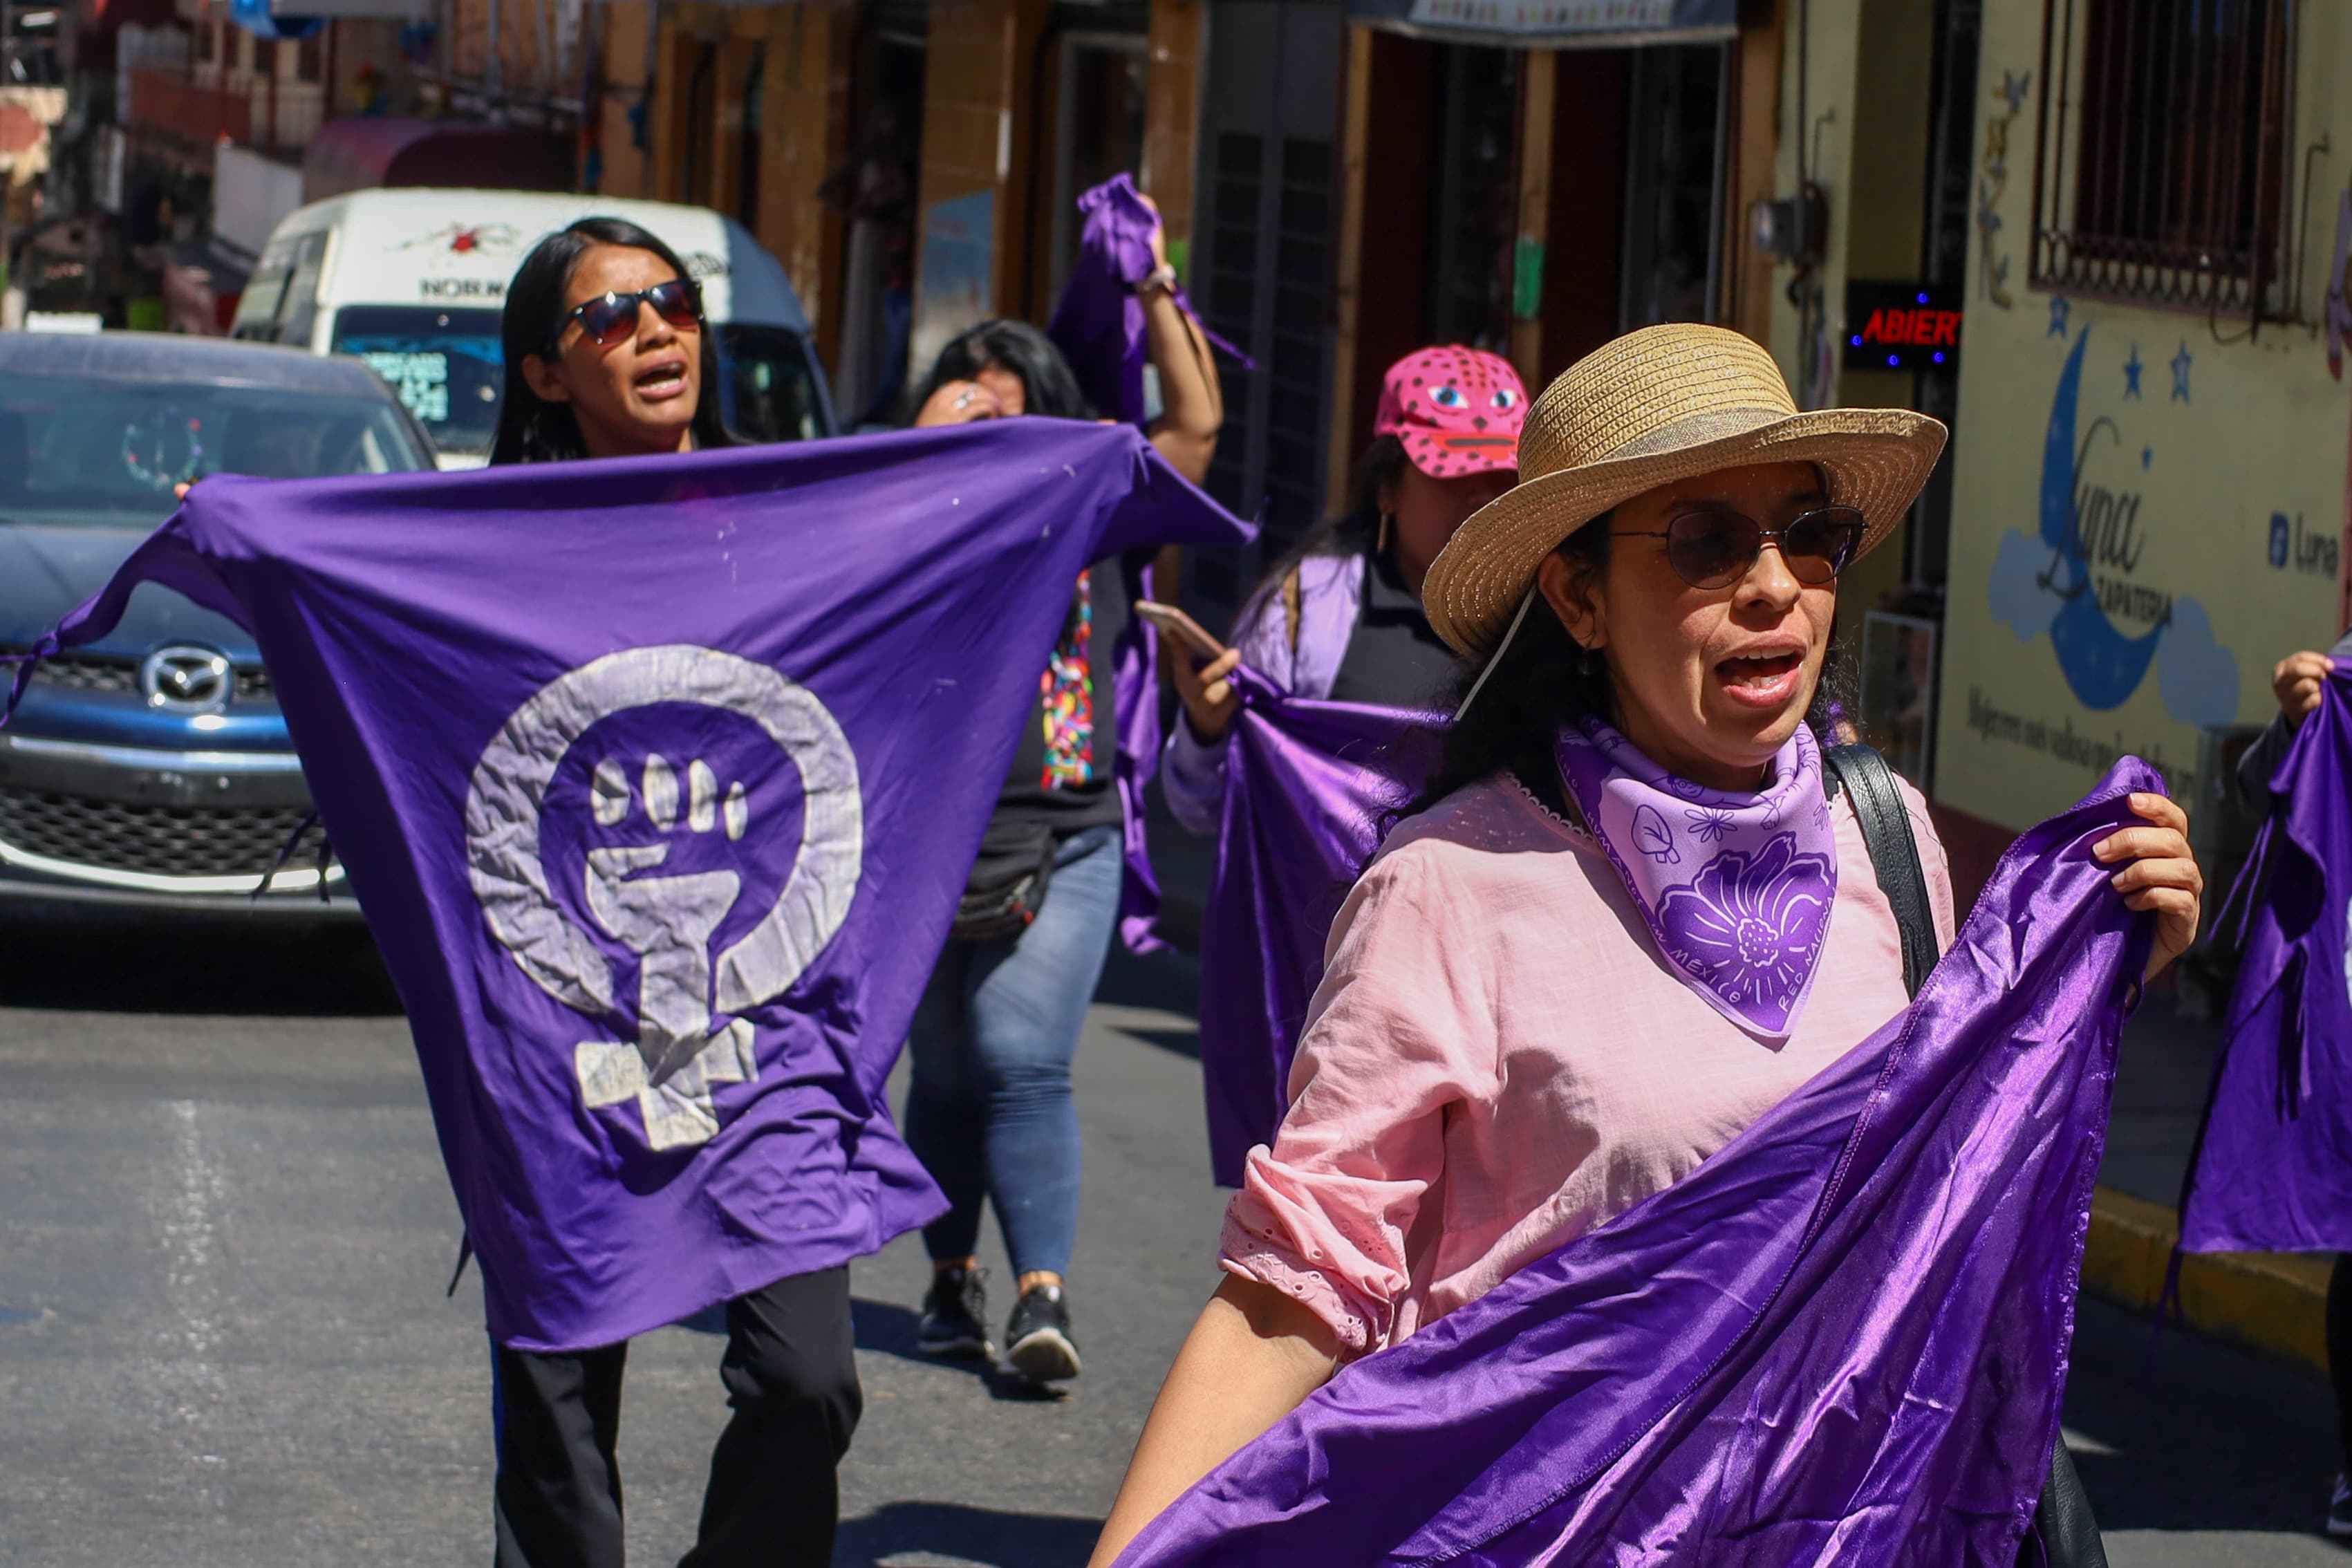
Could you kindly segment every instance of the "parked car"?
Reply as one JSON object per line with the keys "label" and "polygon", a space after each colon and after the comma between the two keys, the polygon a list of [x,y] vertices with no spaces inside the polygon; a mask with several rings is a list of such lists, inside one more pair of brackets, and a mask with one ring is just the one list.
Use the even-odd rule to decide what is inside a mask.
{"label": "parked car", "polygon": [[658,236],[678,254],[698,283],[719,354],[721,413],[729,428],[742,439],[765,443],[833,435],[835,417],[804,312],[780,262],[736,222],[707,208],[582,195],[501,190],[396,188],[363,190],[307,205],[280,219],[244,289],[232,336],[361,357],[380,372],[432,434],[444,468],[485,463],[494,437],[504,376],[499,331],[506,287],[524,257],[545,236],[589,215],[622,217]]}
{"label": "parked car", "polygon": [[[152,584],[136,591],[120,626],[102,641],[38,663],[19,709],[0,733],[0,896],[215,909],[246,907],[290,840],[294,848],[258,905],[283,910],[353,913],[349,896],[320,905],[320,838],[300,768],[253,640],[239,626]],[[277,348],[180,336],[111,332],[87,336],[0,334],[0,651],[17,652],[108,582],[121,561],[175,507],[175,486],[219,471],[291,479],[432,468],[431,440],[366,364]],[[331,865],[322,875],[331,894],[342,877]]]}

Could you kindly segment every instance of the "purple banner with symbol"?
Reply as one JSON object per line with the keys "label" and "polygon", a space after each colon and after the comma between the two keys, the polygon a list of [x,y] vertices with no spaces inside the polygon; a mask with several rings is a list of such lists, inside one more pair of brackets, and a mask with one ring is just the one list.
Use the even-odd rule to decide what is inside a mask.
{"label": "purple banner with symbol", "polygon": [[209,479],[43,650],[102,637],[142,581],[169,586],[249,627],[268,664],[314,797],[407,1008],[451,1181],[483,1271],[492,1335],[535,1351],[605,1345],[776,1280],[869,1253],[942,1206],[887,1114],[883,1086],[945,932],[1081,568],[1106,554],[1172,542],[1237,544],[1248,531],[1172,472],[1134,429],[1032,417],[965,427],[656,458],[322,482]]}

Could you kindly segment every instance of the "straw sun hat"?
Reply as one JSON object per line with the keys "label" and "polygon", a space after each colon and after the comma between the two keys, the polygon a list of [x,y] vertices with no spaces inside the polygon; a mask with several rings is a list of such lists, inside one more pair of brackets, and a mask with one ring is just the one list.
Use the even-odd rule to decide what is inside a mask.
{"label": "straw sun hat", "polygon": [[1863,511],[1868,524],[1855,558],[1882,541],[1913,503],[1946,444],[1947,428],[1932,417],[1906,410],[1843,408],[1800,414],[1772,357],[1752,340],[1727,329],[1669,323],[1633,331],[1590,353],[1552,382],[1528,409],[1517,447],[1520,483],[1466,519],[1433,563],[1423,585],[1424,610],[1433,627],[1457,652],[1476,662],[1491,655],[1529,590],[1541,560],[1582,526],[1618,505],[1660,485],[1729,468],[1789,461],[1814,463],[1825,473],[1832,500]]}

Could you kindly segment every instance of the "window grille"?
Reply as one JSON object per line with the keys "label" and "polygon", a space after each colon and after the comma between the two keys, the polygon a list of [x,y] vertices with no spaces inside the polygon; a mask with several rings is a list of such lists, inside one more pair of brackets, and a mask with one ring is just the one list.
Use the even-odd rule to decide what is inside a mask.
{"label": "window grille", "polygon": [[2031,278],[2034,287],[2216,313],[2278,316],[2287,219],[2294,0],[2045,0]]}

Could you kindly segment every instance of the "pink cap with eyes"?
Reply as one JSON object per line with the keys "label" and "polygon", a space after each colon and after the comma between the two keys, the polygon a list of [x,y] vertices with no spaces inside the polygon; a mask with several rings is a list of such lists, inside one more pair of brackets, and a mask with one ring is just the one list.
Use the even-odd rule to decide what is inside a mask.
{"label": "pink cap with eyes", "polygon": [[1412,464],[1433,478],[1446,479],[1517,468],[1517,447],[1528,400],[1519,377],[1509,363],[1486,351],[1457,346],[1422,349],[1400,360],[1386,372],[1374,424],[1375,436],[1397,435]]}

